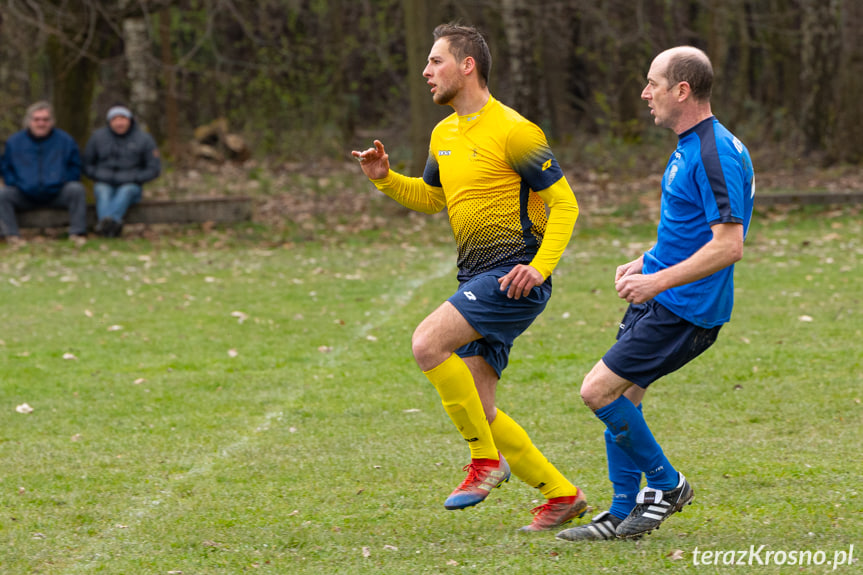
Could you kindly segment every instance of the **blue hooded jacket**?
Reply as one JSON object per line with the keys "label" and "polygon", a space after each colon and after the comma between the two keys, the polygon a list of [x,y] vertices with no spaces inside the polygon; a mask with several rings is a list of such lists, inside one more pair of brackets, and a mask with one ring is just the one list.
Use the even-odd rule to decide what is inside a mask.
{"label": "blue hooded jacket", "polygon": [[64,184],[71,181],[79,181],[81,176],[81,159],[77,144],[71,136],[62,130],[55,128],[44,138],[34,138],[27,129],[14,133],[7,141],[4,153],[0,162],[3,178],[7,186],[16,188],[26,195],[37,201],[49,200],[60,192]]}

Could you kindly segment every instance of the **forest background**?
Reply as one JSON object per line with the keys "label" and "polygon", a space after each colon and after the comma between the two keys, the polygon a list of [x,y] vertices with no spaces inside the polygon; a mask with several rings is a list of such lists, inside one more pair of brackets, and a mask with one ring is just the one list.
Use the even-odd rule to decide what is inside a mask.
{"label": "forest background", "polygon": [[674,136],[652,127],[647,108],[639,97],[650,61],[658,51],[677,44],[697,45],[710,55],[715,66],[714,113],[751,148],[758,169],[790,169],[801,166],[859,165],[863,159],[863,104],[863,3],[853,0],[566,0],[539,2],[509,0],[256,0],[6,0],[0,3],[0,99],[0,139],[20,129],[25,106],[42,98],[55,104],[57,123],[83,145],[114,102],[126,102],[153,133],[168,160],[182,165],[195,128],[221,118],[246,139],[254,161],[276,165],[311,166],[326,160],[346,160],[349,149],[368,146],[372,138],[382,138],[404,170],[420,175],[431,127],[451,109],[434,106],[422,75],[435,24],[455,20],[479,26],[488,36],[493,58],[491,93],[545,129],[563,165],[619,173],[646,164],[656,172],[671,148],[653,143]]}

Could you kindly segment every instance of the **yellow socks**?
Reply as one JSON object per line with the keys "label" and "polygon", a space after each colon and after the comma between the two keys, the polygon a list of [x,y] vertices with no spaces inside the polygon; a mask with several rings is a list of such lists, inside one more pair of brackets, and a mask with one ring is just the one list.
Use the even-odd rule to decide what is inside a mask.
{"label": "yellow socks", "polygon": [[538,488],[547,499],[558,497],[577,495],[577,488],[562,475],[532,443],[528,435],[521,426],[498,408],[496,417],[490,426],[496,446],[509,464],[513,473],[529,485]]}
{"label": "yellow socks", "polygon": [[440,365],[424,373],[437,390],[441,398],[444,408],[457,428],[469,445],[472,459],[499,459],[498,451],[470,370],[463,360],[457,354],[453,354]]}

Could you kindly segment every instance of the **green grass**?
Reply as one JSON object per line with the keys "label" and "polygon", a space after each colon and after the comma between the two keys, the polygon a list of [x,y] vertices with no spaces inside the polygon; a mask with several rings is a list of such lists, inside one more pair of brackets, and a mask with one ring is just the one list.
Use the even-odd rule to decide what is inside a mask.
{"label": "green grass", "polygon": [[[0,358],[0,573],[35,573],[579,573],[732,572],[734,567],[692,565],[692,551],[750,549],[825,551],[828,558],[854,544],[856,557],[863,557],[861,306],[863,291],[863,225],[858,211],[827,213],[811,210],[757,217],[737,273],[737,303],[732,321],[706,355],[651,387],[644,413],[671,460],[695,484],[696,503],[643,541],[569,545],[548,534],[525,537],[515,531],[527,522],[540,494],[515,479],[471,511],[446,512],[441,501],[461,479],[467,451],[409,353],[413,327],[454,289],[454,250],[445,218],[391,218],[392,230],[334,231],[321,241],[286,243],[260,239],[271,232],[256,227],[223,236],[186,235],[170,241],[91,242],[80,252],[63,240],[0,253],[0,307],[4,324]],[[498,393],[500,405],[526,428],[539,447],[602,509],[610,502],[601,425],[577,397],[581,379],[612,342],[624,307],[611,286],[614,268],[651,244],[652,225],[580,227],[556,274],[554,296],[545,313],[518,341]],[[823,573],[823,567],[744,567],[738,572]],[[35,411],[17,414],[15,407],[27,402]],[[860,562],[835,572],[859,571]]]}

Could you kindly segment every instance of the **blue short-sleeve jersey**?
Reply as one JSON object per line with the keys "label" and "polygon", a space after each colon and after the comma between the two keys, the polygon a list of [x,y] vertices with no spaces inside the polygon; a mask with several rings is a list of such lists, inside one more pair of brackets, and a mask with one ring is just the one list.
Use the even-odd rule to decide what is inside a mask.
{"label": "blue short-sleeve jersey", "polygon": [[[712,116],[679,135],[679,143],[667,165],[662,182],[661,214],[656,243],[644,256],[643,274],[655,273],[687,259],[713,238],[711,226],[722,223],[740,223],[745,237],[751,220],[755,188],[752,162],[747,148]],[[733,265],[700,280],[664,291],[654,299],[680,317],[696,325],[709,328],[729,321],[733,305]]]}

